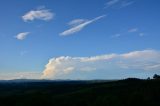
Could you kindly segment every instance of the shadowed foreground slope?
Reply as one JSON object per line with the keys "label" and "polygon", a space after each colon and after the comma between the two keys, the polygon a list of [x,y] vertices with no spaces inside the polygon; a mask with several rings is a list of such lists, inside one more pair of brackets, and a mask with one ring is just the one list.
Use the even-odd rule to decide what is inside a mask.
{"label": "shadowed foreground slope", "polygon": [[126,80],[117,81],[109,82],[105,82],[75,81],[47,82],[17,82],[19,83],[15,82],[0,83],[0,106],[134,106],[138,105],[143,106],[160,106],[160,100],[159,102],[160,94],[160,80],[144,80],[132,79],[128,79]]}

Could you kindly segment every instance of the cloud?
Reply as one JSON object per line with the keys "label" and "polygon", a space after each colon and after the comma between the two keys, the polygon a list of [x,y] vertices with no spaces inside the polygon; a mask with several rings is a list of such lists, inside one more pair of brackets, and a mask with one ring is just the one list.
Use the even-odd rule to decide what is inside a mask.
{"label": "cloud", "polygon": [[138,30],[138,28],[131,28],[133,29],[129,29],[128,32],[133,33],[133,32],[137,32]]}
{"label": "cloud", "polygon": [[134,1],[124,0],[110,0],[105,4],[105,8],[107,8],[114,7],[114,6],[118,8],[121,8],[126,7],[134,3]]}
{"label": "cloud", "polygon": [[69,26],[70,24],[71,28],[59,34],[62,36],[65,36],[73,34],[80,31],[85,27],[90,24],[106,16],[104,15],[97,17],[91,20],[79,19],[74,20],[70,22],[69,21]]}
{"label": "cloud", "polygon": [[113,38],[117,38],[121,36],[121,34],[119,33],[116,34],[111,36]]}
{"label": "cloud", "polygon": [[139,36],[143,37],[144,35],[145,37],[145,33],[141,32],[140,34],[139,32]]}
{"label": "cloud", "polygon": [[19,40],[23,40],[27,37],[30,32],[23,32],[18,34],[14,37]]}
{"label": "cloud", "polygon": [[118,3],[120,0],[111,0],[107,2],[106,5],[108,7]]}
{"label": "cloud", "polygon": [[48,64],[45,66],[45,70],[43,72],[42,78],[49,78],[53,79],[60,78],[64,79],[64,76],[68,76],[77,73],[76,75],[81,75],[79,74],[83,72],[87,73],[91,73],[96,71],[97,73],[101,73],[101,70],[105,70],[108,73],[112,72],[113,74],[115,71],[115,75],[119,70],[126,70],[126,72],[132,70],[139,70],[143,72],[148,71],[156,71],[160,70],[160,52],[155,50],[145,50],[141,51],[135,51],[127,53],[119,54],[114,54],[116,53],[110,54],[101,55],[89,57],[77,57],[63,56],[55,58],[50,59]]}
{"label": "cloud", "polygon": [[73,20],[67,24],[70,26],[73,26],[74,27],[83,23],[87,22],[89,20],[83,19],[77,19]]}
{"label": "cloud", "polygon": [[2,72],[4,73],[0,73],[0,80],[7,80],[20,79],[40,79],[41,75],[41,72],[18,72],[6,73]]}
{"label": "cloud", "polygon": [[123,1],[121,5],[121,7],[126,7],[134,3],[134,1]]}
{"label": "cloud", "polygon": [[133,28],[129,29],[120,33],[115,34],[110,37],[113,38],[117,38],[122,36],[126,36],[132,34],[137,35],[141,37],[145,36],[146,34],[143,32],[139,32],[141,31],[137,28]]}
{"label": "cloud", "polygon": [[39,8],[35,10],[32,10],[26,13],[26,14],[22,16],[22,18],[25,22],[30,21],[32,21],[36,19],[38,20],[42,20],[47,21],[53,19],[53,18],[55,14],[50,11],[50,10],[43,8]]}

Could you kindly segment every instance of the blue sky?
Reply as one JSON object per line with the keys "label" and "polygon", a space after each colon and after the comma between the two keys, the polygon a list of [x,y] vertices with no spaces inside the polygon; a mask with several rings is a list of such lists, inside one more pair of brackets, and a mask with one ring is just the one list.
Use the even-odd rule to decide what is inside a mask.
{"label": "blue sky", "polygon": [[[24,0],[2,0],[0,3],[0,15],[1,13],[0,23],[0,79],[30,78],[68,79],[111,79],[131,77],[135,77],[146,78],[147,76],[151,76],[155,73],[159,73],[160,67],[160,41],[159,43],[160,37],[160,19],[159,8],[160,0],[75,0]],[[129,55],[130,57],[125,57]]]}

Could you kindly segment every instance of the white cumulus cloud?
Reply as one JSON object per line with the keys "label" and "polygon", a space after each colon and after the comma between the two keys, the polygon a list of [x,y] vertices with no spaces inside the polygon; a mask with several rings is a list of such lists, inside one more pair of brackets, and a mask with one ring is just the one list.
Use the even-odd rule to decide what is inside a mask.
{"label": "white cumulus cloud", "polygon": [[53,19],[53,18],[55,14],[48,9],[42,8],[37,8],[39,9],[32,10],[28,12],[24,15],[23,14],[22,18],[25,22],[30,21],[32,21],[36,19],[41,20],[47,21]]}
{"label": "white cumulus cloud", "polygon": [[126,71],[135,70],[139,70],[143,72],[148,71],[155,71],[160,70],[160,52],[155,50],[144,50],[142,51],[135,51],[127,53],[119,54],[108,54],[96,56],[88,57],[75,57],[63,56],[55,58],[50,59],[48,64],[45,66],[45,70],[43,72],[42,78],[52,78],[50,79],[59,78],[63,78],[62,76],[72,75],[74,73],[80,74],[82,72],[90,72],[99,71],[96,73],[100,73],[101,70],[104,70],[109,73],[115,71],[115,75],[118,70],[128,70]]}
{"label": "white cumulus cloud", "polygon": [[30,32],[23,32],[18,34],[14,37],[19,40],[23,40],[27,37]]}
{"label": "white cumulus cloud", "polygon": [[59,34],[62,36],[65,36],[73,34],[80,31],[85,27],[90,24],[106,16],[104,15],[97,17],[91,20],[79,19],[74,20],[70,22],[69,21],[69,26],[70,24],[71,28]]}

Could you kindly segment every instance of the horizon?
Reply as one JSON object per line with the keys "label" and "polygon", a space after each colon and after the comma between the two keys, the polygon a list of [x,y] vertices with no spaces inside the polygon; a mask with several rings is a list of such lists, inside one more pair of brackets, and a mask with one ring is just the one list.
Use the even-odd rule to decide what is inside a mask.
{"label": "horizon", "polygon": [[159,20],[160,16],[159,12],[160,8],[160,0],[87,0],[79,1],[72,0],[68,1],[62,0],[63,1],[51,0],[46,1],[44,0],[11,0],[2,0],[0,3],[0,12],[1,16],[0,25],[0,80],[28,79],[45,80],[54,80],[59,79],[63,80],[67,79],[74,80],[87,80],[104,79],[111,80],[115,79],[136,78],[144,79],[151,77],[155,74],[160,74],[160,35],[160,22]]}

